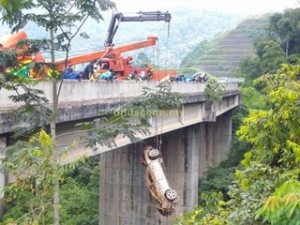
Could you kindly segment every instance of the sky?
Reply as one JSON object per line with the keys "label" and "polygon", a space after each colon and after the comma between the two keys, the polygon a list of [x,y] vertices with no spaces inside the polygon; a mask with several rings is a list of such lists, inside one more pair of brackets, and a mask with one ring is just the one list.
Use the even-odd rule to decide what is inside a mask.
{"label": "sky", "polygon": [[231,13],[236,13],[246,15],[257,15],[269,12],[281,12],[287,8],[293,8],[300,7],[300,3],[297,2],[300,0],[113,0],[117,5],[118,11],[123,13],[127,12],[150,11],[156,10],[165,11],[169,11],[174,9],[183,7],[188,8],[195,10],[205,10],[222,12]]}

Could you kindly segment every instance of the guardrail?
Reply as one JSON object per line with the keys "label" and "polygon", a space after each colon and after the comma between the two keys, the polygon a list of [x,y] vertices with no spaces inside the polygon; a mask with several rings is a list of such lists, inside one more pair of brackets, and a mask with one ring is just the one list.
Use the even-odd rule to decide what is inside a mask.
{"label": "guardrail", "polygon": [[[98,101],[110,99],[116,99],[137,97],[142,94],[142,88],[145,86],[155,89],[158,82],[154,81],[147,82],[147,81],[140,82],[130,81],[125,81],[113,82],[103,81],[93,82],[86,80],[79,81],[75,80],[64,80],[61,92],[59,98],[59,103],[67,103],[87,101]],[[178,92],[184,94],[190,94],[203,93],[206,85],[205,83],[179,82],[170,82],[172,92]],[[9,96],[17,94],[15,92],[2,89],[0,92],[0,108],[13,107],[23,103],[13,103],[9,97]],[[45,96],[51,104],[53,91],[52,88],[52,83],[48,81],[42,81],[35,85],[34,88],[44,90]],[[227,83],[223,84],[226,90],[238,90],[238,83]]]}

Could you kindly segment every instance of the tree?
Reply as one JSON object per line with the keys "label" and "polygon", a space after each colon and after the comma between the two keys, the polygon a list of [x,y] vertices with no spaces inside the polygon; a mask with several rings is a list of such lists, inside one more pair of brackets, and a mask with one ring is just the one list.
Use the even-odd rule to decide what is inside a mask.
{"label": "tree", "polygon": [[273,14],[270,18],[269,23],[270,21],[270,30],[273,37],[278,39],[281,44],[284,50],[287,58],[290,54],[296,54],[300,52],[299,43],[300,43],[299,32],[300,34],[299,21],[300,18],[299,13],[299,8],[295,9],[289,9],[284,11],[284,13],[279,13]]}
{"label": "tree", "polygon": [[[61,182],[62,180],[62,176],[66,169],[74,167],[77,162],[64,166],[58,161],[53,160],[54,143],[49,135],[43,130],[41,130],[30,138],[29,142],[27,141],[19,141],[14,145],[7,148],[6,153],[7,156],[4,162],[4,167],[14,178],[14,182],[6,187],[6,194],[5,198],[7,206],[6,207],[11,209],[4,215],[4,224],[9,224],[13,223],[20,224],[52,224],[54,219],[48,216],[53,210],[53,197],[57,180]],[[63,149],[60,154],[64,154],[68,147]]]}
{"label": "tree", "polygon": [[89,225],[99,225],[99,204],[99,175],[99,157],[95,157],[87,160],[83,162],[79,162],[75,168],[67,169],[63,176],[63,180],[61,186],[61,206],[62,210],[61,223],[67,225],[80,225],[84,224]]}
{"label": "tree", "polygon": [[[52,112],[49,117],[52,140],[55,142],[56,138],[56,119],[57,115],[59,94],[64,80],[60,80],[61,74],[56,70],[54,65],[55,61],[55,51],[59,49],[66,51],[66,61],[68,58],[72,39],[79,33],[80,29],[89,17],[90,18],[97,20],[103,19],[100,10],[104,11],[115,8],[115,3],[109,0],[86,0],[88,1],[74,0],[70,1],[56,0],[42,1],[44,0],[27,0],[20,3],[17,1],[1,1],[0,9],[4,11],[4,16],[2,17],[2,21],[7,23],[13,28],[12,31],[17,31],[25,26],[29,22],[33,22],[49,31],[49,39],[45,42],[48,43],[51,54],[51,63],[47,65],[48,70],[47,73],[50,73],[50,78],[53,85]],[[59,214],[58,210],[59,202],[59,184],[57,179],[56,190],[54,196],[54,224],[59,224]],[[59,161],[58,154],[54,151],[54,159]],[[86,34],[81,34],[81,36],[86,36]],[[58,82],[60,82],[58,87],[57,89]]]}
{"label": "tree", "polygon": [[[83,165],[70,173],[70,168],[74,168],[77,162],[63,166],[60,161],[53,160],[53,153],[55,146],[51,137],[43,130],[31,138],[29,143],[25,141],[19,142],[15,145],[7,148],[7,158],[5,164],[7,171],[11,172],[16,178],[16,182],[8,186],[6,198],[10,203],[10,209],[5,216],[5,224],[12,222],[18,222],[18,224],[35,223],[41,223],[52,224],[53,204],[51,203],[55,189],[57,180],[62,185],[61,214],[61,222],[65,224],[97,224],[98,218],[91,212],[96,212],[97,208],[89,209],[91,205],[91,197],[98,197],[98,194],[94,192],[89,195],[85,192],[92,190],[87,187],[91,182],[96,183],[94,178],[90,180]],[[89,139],[91,147],[97,143],[101,145],[112,146],[117,136],[121,135],[128,138],[132,141],[138,141],[137,134],[148,134],[150,126],[149,117],[160,115],[166,110],[178,109],[178,115],[180,115],[181,97],[178,93],[170,93],[171,90],[167,83],[162,83],[158,86],[158,90],[153,90],[145,87],[144,92],[142,96],[124,105],[121,109],[111,112],[111,115],[103,119],[104,115],[99,115],[99,118],[91,123],[82,124],[86,127],[91,128]],[[78,204],[80,204],[80,211],[87,214],[77,213],[75,222],[74,217],[70,218],[70,213],[78,209]],[[61,150],[62,155],[77,144],[74,141],[74,144],[65,149]],[[77,179],[69,177],[77,173],[85,173],[82,175],[75,176]],[[135,125],[129,120],[133,117],[137,117]],[[23,171],[29,171],[25,177]],[[69,175],[64,177],[66,170]],[[30,201],[26,198],[30,196]],[[69,190],[70,186],[73,190]]]}
{"label": "tree", "polygon": [[[89,131],[88,136],[86,137],[90,146],[101,145],[103,146],[116,147],[115,138],[121,135],[123,138],[127,138],[132,142],[140,141],[139,135],[145,135],[149,134],[151,126],[150,122],[150,118],[168,113],[168,110],[177,110],[179,121],[182,108],[182,95],[176,92],[171,92],[170,84],[166,81],[158,84],[154,90],[148,87],[143,87],[141,96],[125,104],[119,110],[106,111],[99,115],[98,118],[91,122],[82,123],[77,125]],[[134,118],[136,122],[132,123],[132,118]]]}
{"label": "tree", "polygon": [[[253,148],[246,153],[242,162],[242,167],[235,172],[235,180],[228,193],[230,200],[224,202],[221,197],[214,196],[218,199],[210,200],[200,207],[193,211],[192,216],[197,219],[198,224],[245,224],[249,225],[266,224],[298,224],[300,212],[299,208],[300,200],[299,189],[300,185],[299,176],[300,149],[299,128],[299,110],[300,86],[299,79],[300,65],[295,65],[283,64],[276,73],[263,75],[254,82],[261,87],[266,96],[266,108],[257,110],[251,110],[249,115],[245,118],[243,123],[238,132],[240,139],[248,142]],[[204,207],[214,201],[214,205],[208,213]]]}
{"label": "tree", "polygon": [[281,19],[278,23],[278,27],[281,38],[284,40],[285,45],[285,49],[286,59],[289,55],[289,45],[292,31],[293,33],[293,28],[291,22],[288,18],[283,18],[285,19]]}
{"label": "tree", "polygon": [[[248,170],[255,164],[260,165],[261,168],[267,168],[273,176],[268,178],[264,179],[266,189],[266,184],[270,184],[268,192],[264,199],[260,199],[260,208],[257,212],[256,218],[261,218],[274,224],[295,224],[291,221],[297,220],[299,211],[296,210],[297,198],[291,202],[287,197],[296,193],[294,187],[298,185],[293,176],[297,176],[297,170],[299,163],[299,156],[298,152],[299,144],[299,139],[296,134],[299,126],[298,116],[299,98],[299,91],[300,87],[298,75],[300,69],[299,65],[294,66],[285,64],[273,75],[268,74],[258,79],[256,83],[263,86],[267,97],[268,110],[252,111],[244,123],[239,132],[241,138],[246,140],[253,144],[255,148],[247,154],[243,163]],[[257,180],[263,176],[258,174],[252,182],[245,176],[241,173],[238,177],[239,182],[243,187],[251,190],[254,185],[258,185]],[[281,201],[276,201],[276,195]],[[289,184],[290,189],[284,188]]]}

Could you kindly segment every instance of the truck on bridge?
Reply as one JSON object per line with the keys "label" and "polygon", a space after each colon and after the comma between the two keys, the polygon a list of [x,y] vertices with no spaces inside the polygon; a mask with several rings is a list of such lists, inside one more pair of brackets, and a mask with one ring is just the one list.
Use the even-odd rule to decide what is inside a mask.
{"label": "truck on bridge", "polygon": [[[96,52],[77,56],[71,57],[65,63],[65,60],[60,61],[56,62],[60,68],[65,68],[65,65],[71,66],[84,63],[89,62],[94,60],[98,68],[98,73],[101,73],[109,69],[111,69],[116,76],[121,79],[125,79],[127,75],[131,74],[135,71],[139,72],[146,68],[134,68],[132,65],[132,57],[130,56],[125,57],[121,54],[131,51],[156,45],[158,38],[154,36],[149,36],[147,40],[139,42],[132,43],[121,46],[115,46],[113,42],[114,37],[118,29],[120,22],[131,22],[160,21],[164,21],[168,23],[171,21],[171,14],[168,12],[152,11],[150,12],[139,12],[134,15],[125,15],[119,12],[114,14],[111,19],[107,34],[107,37],[104,43],[104,49]],[[167,75],[175,75],[177,71],[173,70],[166,70],[162,71],[153,71],[152,79],[159,80]]]}
{"label": "truck on bridge", "polygon": [[[139,12],[135,15],[127,16],[122,13],[116,13],[112,16],[108,30],[107,37],[104,43],[104,49],[96,52],[74,56],[63,60],[59,60],[55,62],[57,69],[63,73],[69,67],[90,62],[97,66],[97,73],[100,74],[110,69],[111,69],[116,76],[120,79],[125,79],[127,75],[131,74],[135,71],[139,72],[145,68],[134,68],[132,64],[132,57],[130,56],[124,57],[123,53],[131,51],[156,45],[158,38],[154,36],[149,36],[146,40],[123,45],[119,46],[115,46],[113,42],[114,37],[118,29],[120,22],[133,22],[156,21],[164,21],[168,23],[171,21],[171,14],[168,12],[152,11],[154,12]],[[33,72],[28,69],[28,64],[32,62],[45,62],[45,58],[39,53],[31,55],[18,54],[23,57],[18,59],[23,67],[27,67],[27,77],[37,77]],[[11,35],[10,37],[0,43],[0,50],[15,48],[18,41],[20,40],[27,39],[27,33],[22,29],[19,33]],[[163,71],[154,71],[152,78],[156,80],[159,80],[167,75],[176,75],[176,70],[165,70]]]}

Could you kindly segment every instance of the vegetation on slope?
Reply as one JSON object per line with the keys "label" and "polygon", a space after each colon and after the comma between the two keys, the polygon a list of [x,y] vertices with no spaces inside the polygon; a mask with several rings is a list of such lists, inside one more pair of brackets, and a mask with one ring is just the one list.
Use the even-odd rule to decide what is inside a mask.
{"label": "vegetation on slope", "polygon": [[241,62],[249,57],[253,57],[255,53],[253,44],[255,39],[266,35],[266,27],[268,19],[267,15],[259,17],[253,17],[245,20],[234,29],[229,31],[220,33],[214,40],[207,40],[198,44],[190,53],[186,55],[181,64],[181,69],[184,71],[190,67],[196,67],[198,70],[203,71],[218,77],[225,76],[227,77],[234,76],[234,72],[239,68]]}
{"label": "vegetation on slope", "polygon": [[[201,180],[201,195],[199,206],[181,217],[176,224],[197,224],[204,225],[211,224],[222,225],[226,224],[237,225],[250,225],[267,224],[279,225],[284,224],[295,225],[299,223],[300,207],[299,152],[300,147],[299,130],[299,111],[300,87],[299,76],[300,68],[298,58],[300,53],[297,45],[286,45],[287,37],[281,33],[288,28],[291,32],[288,37],[290,43],[298,43],[297,34],[300,30],[298,24],[299,9],[287,10],[281,14],[275,14],[270,16],[268,31],[271,31],[265,40],[260,40],[256,46],[257,55],[255,59],[256,64],[249,63],[250,60],[243,65],[243,71],[251,71],[257,67],[256,73],[245,73],[249,81],[242,89],[247,104],[245,110],[247,116],[241,120],[242,124],[239,126],[237,134],[239,138],[232,149],[230,157],[218,167],[208,171],[206,179]],[[240,164],[238,161],[230,162],[232,158],[238,159],[241,152],[246,152]],[[237,165],[233,177],[229,165]],[[282,54],[287,52],[287,46],[290,54],[286,54],[282,63],[277,58],[282,58]],[[265,70],[265,74],[260,76],[261,69]],[[295,60],[291,60],[292,53],[294,56]],[[252,85],[253,77],[257,78]]]}

